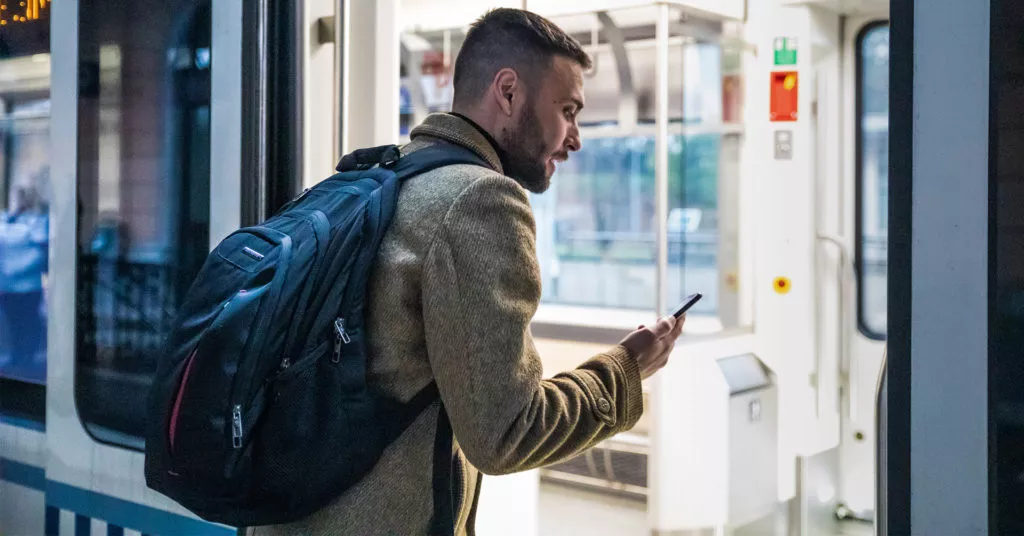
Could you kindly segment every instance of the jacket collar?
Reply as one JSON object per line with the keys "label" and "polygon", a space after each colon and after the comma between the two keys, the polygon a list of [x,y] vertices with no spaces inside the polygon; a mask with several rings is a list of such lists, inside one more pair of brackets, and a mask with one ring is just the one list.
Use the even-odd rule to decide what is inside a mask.
{"label": "jacket collar", "polygon": [[499,154],[500,149],[491,142],[482,130],[471,122],[459,116],[442,113],[429,114],[422,123],[410,132],[410,139],[415,140],[419,137],[424,136],[436,138],[468,148],[486,161],[495,171],[504,174],[502,160]]}

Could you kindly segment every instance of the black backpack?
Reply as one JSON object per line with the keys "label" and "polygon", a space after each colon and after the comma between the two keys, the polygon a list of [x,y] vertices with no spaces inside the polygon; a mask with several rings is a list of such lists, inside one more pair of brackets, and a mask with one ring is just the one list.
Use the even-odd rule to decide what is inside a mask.
{"label": "black backpack", "polygon": [[394,212],[401,180],[452,163],[486,165],[477,155],[457,145],[437,144],[402,156],[396,145],[359,150],[340,160],[338,173],[302,193],[263,224],[234,231],[211,252],[187,294],[161,356],[149,399],[145,465],[146,485],[170,497],[205,520],[237,526],[289,523],[315,512],[365,476],[377,462],[381,454],[438,395],[433,382],[406,404],[369,389],[366,383],[367,334],[364,328],[365,290],[379,246]]}

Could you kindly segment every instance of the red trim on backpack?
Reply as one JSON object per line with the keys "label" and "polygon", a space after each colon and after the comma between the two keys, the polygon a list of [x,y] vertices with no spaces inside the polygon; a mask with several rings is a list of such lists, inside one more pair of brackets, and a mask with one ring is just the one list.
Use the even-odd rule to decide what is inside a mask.
{"label": "red trim on backpack", "polygon": [[186,384],[190,376],[191,369],[197,354],[198,347],[192,351],[187,360],[187,364],[180,383],[175,399],[171,414],[169,426],[169,441],[172,454],[174,448],[176,431],[177,429],[180,408]]}

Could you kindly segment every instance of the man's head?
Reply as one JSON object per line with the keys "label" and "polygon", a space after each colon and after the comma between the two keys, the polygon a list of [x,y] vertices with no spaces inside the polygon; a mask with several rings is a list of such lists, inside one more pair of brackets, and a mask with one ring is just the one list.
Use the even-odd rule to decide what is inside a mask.
{"label": "man's head", "polygon": [[581,142],[576,118],[583,106],[582,70],[590,67],[592,61],[575,40],[545,18],[527,11],[503,8],[490,11],[471,26],[456,61],[454,75],[454,111],[467,115],[493,135],[507,155],[507,174],[518,180],[529,190],[538,193],[547,190],[557,162],[567,160],[569,152],[579,150]]}

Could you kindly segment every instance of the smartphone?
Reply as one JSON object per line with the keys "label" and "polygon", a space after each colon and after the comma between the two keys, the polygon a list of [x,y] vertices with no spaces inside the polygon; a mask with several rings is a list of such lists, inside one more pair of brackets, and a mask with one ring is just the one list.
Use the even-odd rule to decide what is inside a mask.
{"label": "smartphone", "polygon": [[702,293],[696,293],[686,297],[677,309],[672,315],[677,319],[678,319],[698,302],[703,298]]}

